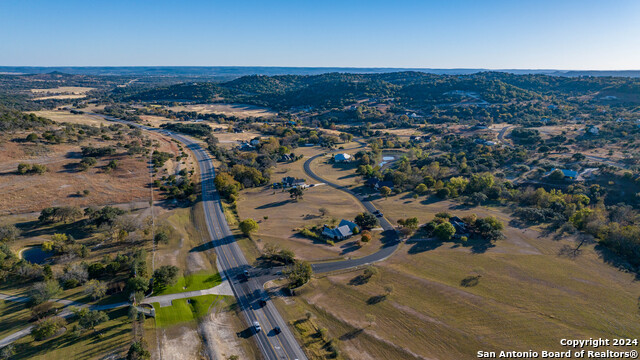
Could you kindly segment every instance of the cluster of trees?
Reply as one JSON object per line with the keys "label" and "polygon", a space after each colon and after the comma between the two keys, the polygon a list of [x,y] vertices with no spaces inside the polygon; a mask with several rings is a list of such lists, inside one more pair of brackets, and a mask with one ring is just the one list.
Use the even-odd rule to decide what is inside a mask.
{"label": "cluster of trees", "polygon": [[[79,334],[86,330],[95,330],[96,326],[109,320],[109,318],[104,311],[90,310],[87,308],[72,308],[71,310],[74,316],[74,320],[78,320],[78,324],[73,326],[73,334]],[[37,340],[44,340],[55,335],[59,331],[67,325],[67,321],[63,317],[55,316],[48,316],[37,321],[31,331],[32,336]]]}
{"label": "cluster of trees", "polygon": [[47,172],[48,170],[46,166],[45,165],[35,164],[20,163],[17,168],[17,173],[22,175],[31,174],[36,174],[41,175]]}
{"label": "cluster of trees", "polygon": [[161,128],[190,135],[201,138],[205,138],[211,134],[211,127],[205,124],[199,123],[166,123],[161,125]]}
{"label": "cluster of trees", "polygon": [[303,285],[311,279],[313,272],[311,265],[307,262],[295,258],[295,253],[288,249],[283,249],[274,244],[269,243],[264,246],[262,258],[266,260],[280,263],[286,266],[286,267],[283,273],[289,279],[289,288],[295,288]]}
{"label": "cluster of trees", "polygon": [[528,188],[518,194],[517,199],[520,206],[515,214],[524,220],[534,223],[551,223],[554,227],[570,233],[576,230],[592,235],[600,244],[617,254],[623,261],[625,266],[636,271],[640,271],[640,216],[637,211],[632,205],[621,203],[608,206],[604,204],[602,189],[597,185],[586,187],[577,185],[570,188],[571,193],[564,193],[559,190],[546,191],[542,188],[534,189]]}
{"label": "cluster of trees", "polygon": [[83,212],[80,208],[73,206],[63,206],[61,207],[49,207],[42,210],[40,214],[38,219],[41,223],[45,224],[50,223],[75,221],[83,216]]}
{"label": "cluster of trees", "polygon": [[78,257],[85,258],[88,254],[89,250],[85,245],[79,244],[76,241],[73,237],[65,234],[56,233],[51,236],[51,240],[44,241],[42,245],[43,251],[52,252],[57,255],[71,254]]}
{"label": "cluster of trees", "polygon": [[135,111],[131,111],[128,107],[119,104],[111,105],[105,106],[103,110],[95,110],[97,112],[120,119],[129,121],[133,122],[137,122],[142,121],[138,114],[135,113]]}
{"label": "cluster of trees", "polygon": [[168,198],[179,199],[186,199],[191,202],[195,202],[197,198],[195,191],[195,187],[191,179],[187,176],[187,172],[183,170],[179,176],[174,175],[164,176],[159,180],[154,180],[154,186],[165,192]]}
{"label": "cluster of trees", "polygon": [[244,187],[237,181],[236,181],[232,175],[226,172],[218,171],[214,180],[214,183],[218,191],[223,197],[229,201],[235,202],[237,197],[238,192]]}
{"label": "cluster of trees", "polygon": [[512,130],[510,136],[516,144],[525,145],[535,145],[541,141],[541,137],[538,130],[534,129],[530,129],[524,128],[519,127]]}
{"label": "cluster of trees", "polygon": [[95,158],[99,157],[110,156],[114,155],[116,153],[116,149],[110,146],[98,147],[86,146],[81,148],[83,158],[84,157],[91,157]]}
{"label": "cluster of trees", "polygon": [[97,164],[97,159],[94,157],[92,157],[88,156],[90,157],[85,157],[79,162],[78,166],[80,170],[81,171],[85,171],[94,166]]}
{"label": "cluster of trees", "polygon": [[152,154],[151,160],[154,168],[155,169],[161,168],[168,160],[174,158],[173,154],[168,153],[155,150],[154,150]]}
{"label": "cluster of trees", "polygon": [[5,105],[0,104],[0,131],[4,132],[8,131],[23,130],[28,130],[36,128],[40,128],[47,125],[54,124],[51,120],[37,116],[34,114],[25,114],[20,111],[14,110],[4,106]]}
{"label": "cluster of trees", "polygon": [[[461,240],[465,241],[470,237],[490,242],[504,238],[502,231],[504,227],[503,223],[494,217],[489,216],[484,218],[479,218],[474,214],[461,218],[464,225],[464,234],[458,234]],[[455,236],[457,231],[455,226],[450,222],[451,214],[442,212],[435,215],[434,219],[424,225],[422,229],[427,235],[436,237],[442,241],[449,241]]]}
{"label": "cluster of trees", "polygon": [[580,187],[571,187],[572,193],[565,193],[560,190],[553,189],[548,191],[543,188],[538,188],[534,190],[532,187],[528,187],[521,191],[514,191],[514,201],[517,201],[520,205],[514,214],[527,222],[535,223],[552,222],[559,224],[565,223],[576,211],[580,210],[592,202],[591,197],[595,200],[599,199],[600,188],[597,185],[587,189]]}
{"label": "cluster of trees", "polygon": [[296,261],[294,252],[288,249],[284,249],[275,244],[269,243],[264,245],[262,257],[266,260],[280,263],[284,265],[291,265]]}
{"label": "cluster of trees", "polygon": [[368,212],[364,212],[359,214],[355,217],[354,221],[360,228],[364,230],[368,230],[378,226],[379,222],[375,215],[372,214]]}
{"label": "cluster of trees", "polygon": [[337,136],[332,134],[304,127],[293,127],[279,122],[274,124],[265,124],[258,126],[253,124],[253,128],[263,134],[272,136],[278,140],[280,145],[292,150],[298,147],[308,144],[325,145],[323,146],[331,147],[341,142],[346,142],[352,139],[354,135],[347,133],[341,133]]}
{"label": "cluster of trees", "polygon": [[161,289],[170,286],[174,285],[177,281],[180,271],[178,267],[171,265],[164,265],[154,271],[153,276],[153,287]]}

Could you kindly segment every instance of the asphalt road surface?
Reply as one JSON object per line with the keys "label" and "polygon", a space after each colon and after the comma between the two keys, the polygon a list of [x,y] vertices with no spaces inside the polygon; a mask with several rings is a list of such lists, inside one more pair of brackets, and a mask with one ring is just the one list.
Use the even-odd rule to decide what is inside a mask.
{"label": "asphalt road surface", "polygon": [[[368,264],[386,259],[399,247],[400,240],[394,227],[385,217],[377,217],[383,230],[383,245],[380,250],[373,254],[361,258],[331,262],[312,264],[314,273],[322,273],[347,269]],[[325,154],[318,154],[305,161],[304,165],[304,169],[307,175],[319,182],[321,182],[351,195],[359,201],[367,211],[373,213],[377,210],[371,202],[362,196],[352,191],[348,188],[329,181],[320,177],[311,170],[310,164],[316,159]],[[362,142],[360,147],[365,147]],[[334,149],[331,153],[338,151]]]}
{"label": "asphalt road surface", "polygon": [[[200,167],[203,205],[207,226],[212,241],[206,246],[200,248],[213,248],[217,255],[219,265],[222,271],[222,276],[229,280],[231,287],[248,326],[242,333],[250,335],[256,339],[259,348],[265,359],[307,359],[304,353],[286,324],[258,280],[251,276],[247,279],[243,275],[244,270],[253,271],[236,242],[234,237],[230,230],[221,206],[220,199],[213,182],[215,173],[211,159],[199,144],[185,136],[168,131],[148,127],[99,114],[95,114],[109,120],[136,126],[145,130],[160,132],[173,138],[183,143],[193,152]],[[262,331],[256,332],[252,325],[258,321]],[[264,299],[267,303],[261,307],[259,299]],[[274,331],[277,326],[282,330],[279,334]]]}

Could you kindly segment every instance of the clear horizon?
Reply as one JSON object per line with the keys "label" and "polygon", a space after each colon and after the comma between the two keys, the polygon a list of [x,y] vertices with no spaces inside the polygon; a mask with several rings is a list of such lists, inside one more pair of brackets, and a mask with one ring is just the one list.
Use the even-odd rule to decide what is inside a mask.
{"label": "clear horizon", "polygon": [[292,66],[270,65],[0,65],[0,68],[96,68],[133,68],[137,67],[144,68],[287,68],[310,69],[379,69],[402,70],[473,70],[500,71],[605,71],[640,71],[640,66],[637,68],[613,69],[576,69],[568,68],[564,69],[556,68],[491,68],[469,67],[442,68],[424,67],[387,67],[365,66],[360,67],[356,66]]}
{"label": "clear horizon", "polygon": [[326,2],[314,4],[284,0],[272,3],[245,0],[242,4],[199,0],[177,3],[166,1],[114,1],[98,4],[74,0],[61,0],[54,3],[42,0],[0,1],[0,66],[69,67],[184,66],[367,68],[526,70],[635,70],[640,68],[640,23],[636,20],[640,10],[640,2],[629,0],[604,2],[594,0],[488,1],[457,0],[445,2],[401,0],[390,5],[381,1]]}

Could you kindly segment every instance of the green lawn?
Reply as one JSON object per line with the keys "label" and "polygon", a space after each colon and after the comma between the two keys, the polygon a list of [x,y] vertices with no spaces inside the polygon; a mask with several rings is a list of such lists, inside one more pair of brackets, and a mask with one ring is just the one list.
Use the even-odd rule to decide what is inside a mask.
{"label": "green lawn", "polygon": [[[96,332],[89,330],[85,331],[78,337],[73,336],[69,331],[59,336],[41,341],[34,341],[32,336],[26,336],[16,342],[16,355],[11,359],[36,359],[57,360],[78,359],[78,360],[103,358],[109,355],[115,355],[115,358],[119,358],[125,354],[131,342],[131,323],[127,321],[127,308],[105,311],[109,317],[108,321],[96,327]],[[78,322],[72,320],[66,328],[70,330]]]}
{"label": "green lawn", "polygon": [[0,338],[4,338],[12,333],[21,329],[29,325],[30,311],[26,308],[24,303],[6,301],[0,300]]}
{"label": "green lawn", "polygon": [[214,303],[224,300],[224,296],[214,295],[204,295],[186,299],[177,299],[172,302],[172,306],[160,307],[159,303],[154,303],[152,304],[156,312],[156,327],[165,327],[181,323],[193,321],[206,315]]}
{"label": "green lawn", "polygon": [[220,274],[211,272],[201,272],[181,277],[178,280],[175,285],[155,290],[154,289],[153,296],[179,293],[184,292],[208,289],[218,285],[222,282]]}

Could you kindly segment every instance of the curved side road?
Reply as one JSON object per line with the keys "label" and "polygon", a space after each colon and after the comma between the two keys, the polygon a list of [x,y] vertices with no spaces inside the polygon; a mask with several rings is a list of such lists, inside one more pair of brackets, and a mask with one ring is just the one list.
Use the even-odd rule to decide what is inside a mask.
{"label": "curved side road", "polygon": [[[372,263],[384,260],[394,253],[401,242],[399,237],[393,226],[385,217],[379,218],[380,224],[384,231],[383,234],[386,241],[379,251],[375,253],[361,258],[331,262],[311,264],[315,273],[322,273],[347,269]],[[313,172],[310,165],[316,159],[326,154],[318,154],[306,160],[304,164],[304,169],[307,175],[319,182],[321,182],[355,197],[363,206],[368,212],[373,213],[377,210],[373,204],[362,196],[345,187],[322,178]],[[358,142],[362,145],[356,148],[361,148],[366,145],[360,141]],[[339,150],[334,150],[328,153],[333,153]]]}

